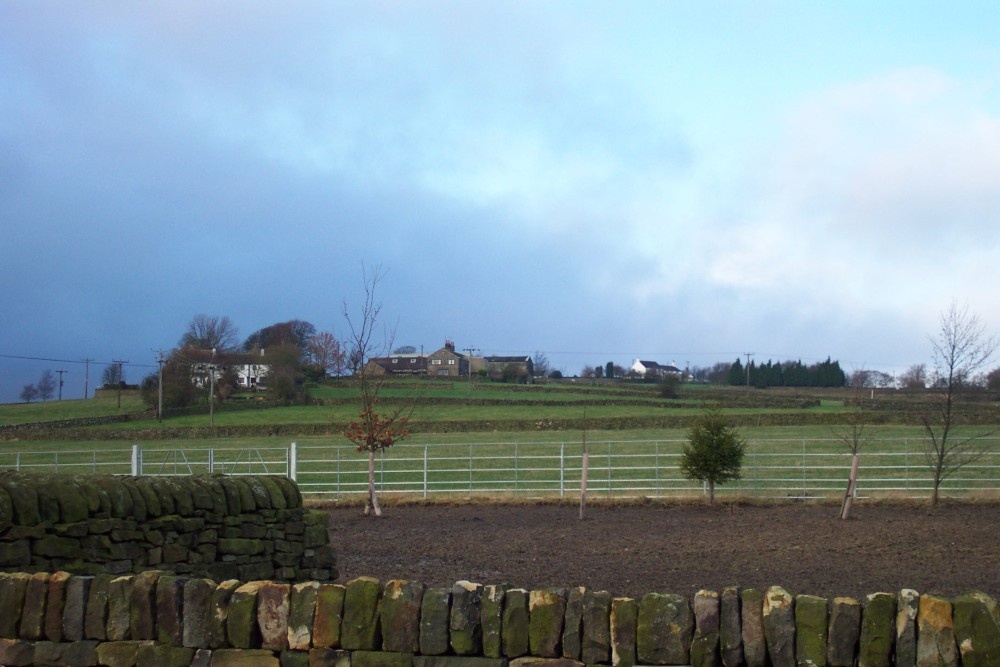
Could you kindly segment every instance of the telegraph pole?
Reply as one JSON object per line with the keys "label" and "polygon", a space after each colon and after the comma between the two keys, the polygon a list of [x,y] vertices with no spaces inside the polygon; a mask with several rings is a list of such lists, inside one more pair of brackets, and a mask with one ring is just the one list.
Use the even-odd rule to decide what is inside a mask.
{"label": "telegraph pole", "polygon": [[159,366],[158,377],[158,400],[157,421],[162,423],[163,401],[163,369],[165,361],[165,357],[162,350],[158,352],[157,362]]}
{"label": "telegraph pole", "polygon": [[64,382],[63,379],[63,374],[69,372],[65,370],[58,370],[55,372],[59,374],[58,393],[58,400],[62,401],[62,390]]}
{"label": "telegraph pole", "polygon": [[84,359],[85,367],[85,390],[84,399],[89,398],[89,364],[92,359],[86,358]]}
{"label": "telegraph pole", "polygon": [[471,398],[472,388],[472,360],[474,351],[479,351],[479,349],[470,347],[471,348],[463,348],[469,355],[468,367],[469,387],[469,395]]}
{"label": "telegraph pole", "polygon": [[216,348],[212,348],[212,352],[211,363],[209,372],[210,374],[210,391],[209,395],[210,417],[210,427],[214,429],[214,386],[215,362]]}
{"label": "telegraph pole", "polygon": [[118,370],[116,379],[118,387],[117,394],[117,406],[119,410],[121,407],[121,395],[122,385],[124,384],[123,377],[123,365],[126,363],[130,363],[126,360],[113,360],[113,363],[117,365]]}
{"label": "telegraph pole", "polygon": [[750,387],[750,360],[754,353],[752,352],[748,352],[743,354],[747,357],[746,372],[746,386],[747,394],[749,397]]}

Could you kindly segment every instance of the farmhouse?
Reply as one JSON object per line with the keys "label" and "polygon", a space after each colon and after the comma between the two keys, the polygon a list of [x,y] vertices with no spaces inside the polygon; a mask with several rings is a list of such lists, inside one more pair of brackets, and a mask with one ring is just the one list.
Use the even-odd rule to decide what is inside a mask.
{"label": "farmhouse", "polygon": [[483,358],[487,374],[492,380],[515,381],[521,383],[531,382],[534,375],[533,368],[533,362],[530,356],[491,356]]}
{"label": "farmhouse", "polygon": [[642,360],[636,358],[629,369],[630,373],[634,374],[641,377],[660,379],[667,377],[672,377],[681,378],[683,375],[683,371],[673,365],[662,365],[654,361]]}

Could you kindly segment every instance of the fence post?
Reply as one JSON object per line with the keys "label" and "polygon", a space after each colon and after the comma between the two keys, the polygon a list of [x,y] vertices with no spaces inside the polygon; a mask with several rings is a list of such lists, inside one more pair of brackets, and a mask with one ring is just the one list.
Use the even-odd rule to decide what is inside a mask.
{"label": "fence post", "polygon": [[140,476],[142,473],[141,450],[138,444],[132,444],[131,461],[131,476]]}
{"label": "fence post", "polygon": [[565,496],[565,442],[560,443],[560,474],[559,478],[560,496],[561,498]]}
{"label": "fence post", "polygon": [[423,453],[423,498],[426,500],[428,496],[428,448],[426,444]]}
{"label": "fence post", "polygon": [[209,448],[208,453],[208,466],[210,474],[214,474],[214,448]]}
{"label": "fence post", "polygon": [[287,465],[287,477],[293,481],[297,481],[297,443],[293,441],[290,445],[287,455],[288,456]]}

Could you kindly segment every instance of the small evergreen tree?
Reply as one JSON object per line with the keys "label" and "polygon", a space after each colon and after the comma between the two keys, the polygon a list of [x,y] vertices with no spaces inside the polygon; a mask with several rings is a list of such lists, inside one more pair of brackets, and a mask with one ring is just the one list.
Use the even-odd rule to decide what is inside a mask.
{"label": "small evergreen tree", "polygon": [[702,481],[708,483],[710,503],[714,503],[715,485],[741,479],[741,469],[746,443],[718,409],[710,409],[696,420],[689,433],[689,442],[684,445],[680,466],[682,473],[689,479]]}

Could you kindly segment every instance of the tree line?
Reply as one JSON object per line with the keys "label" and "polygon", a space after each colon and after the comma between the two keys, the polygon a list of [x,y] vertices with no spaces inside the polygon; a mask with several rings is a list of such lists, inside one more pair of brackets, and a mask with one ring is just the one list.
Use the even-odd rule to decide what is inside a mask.
{"label": "tree line", "polygon": [[838,361],[833,361],[828,357],[825,361],[806,366],[800,361],[773,362],[769,360],[763,364],[757,364],[752,359],[747,368],[738,357],[730,367],[727,375],[728,384],[736,386],[747,385],[757,388],[780,387],[844,387],[847,378]]}

